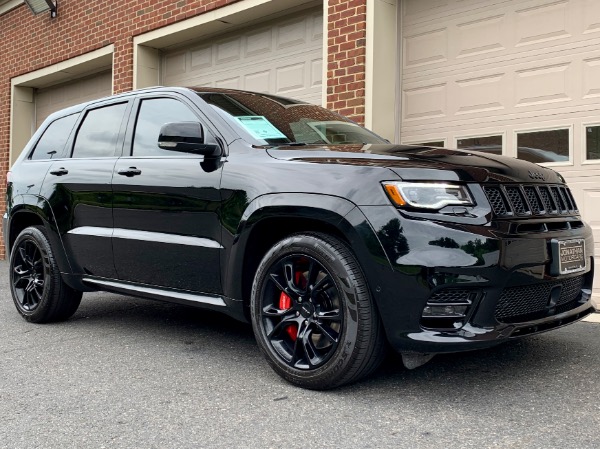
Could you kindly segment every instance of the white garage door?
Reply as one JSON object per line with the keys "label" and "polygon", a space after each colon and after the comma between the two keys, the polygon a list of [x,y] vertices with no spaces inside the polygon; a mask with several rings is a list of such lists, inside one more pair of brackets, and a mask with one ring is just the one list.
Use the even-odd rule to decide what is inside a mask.
{"label": "white garage door", "polygon": [[35,96],[36,112],[36,129],[52,113],[64,108],[80,103],[111,95],[112,91],[112,72],[108,71],[94,76],[76,80],[46,88],[36,90]]}
{"label": "white garage door", "polygon": [[203,41],[193,46],[165,53],[162,63],[162,84],[167,85],[194,86],[204,86],[241,89],[286,96],[321,105],[322,101],[323,20],[322,9],[293,14],[295,16],[280,19],[208,41]]}
{"label": "white garage door", "polygon": [[[406,143],[431,142],[452,147],[474,147],[538,162],[545,161],[567,179],[585,219],[594,228],[596,256],[600,256],[600,2],[595,0],[405,0],[401,2],[402,61],[401,140]],[[596,276],[595,297],[600,291],[600,276]]]}

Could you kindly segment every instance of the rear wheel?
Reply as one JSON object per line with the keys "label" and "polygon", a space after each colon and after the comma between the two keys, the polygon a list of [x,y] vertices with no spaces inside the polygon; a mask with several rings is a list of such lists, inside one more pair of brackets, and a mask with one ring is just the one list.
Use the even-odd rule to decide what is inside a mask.
{"label": "rear wheel", "polygon": [[81,301],[82,293],[67,286],[62,279],[51,248],[43,228],[38,226],[25,228],[18,236],[13,246],[10,259],[10,276],[12,297],[18,312],[28,321],[38,323],[66,320],[75,313]]}
{"label": "rear wheel", "polygon": [[303,387],[315,389],[327,389],[355,381],[373,371],[380,363],[384,355],[385,342],[378,313],[370,297],[366,282],[358,263],[348,247],[338,239],[324,234],[296,234],[279,242],[265,255],[258,268],[253,285],[251,302],[252,324],[260,348],[275,371],[289,381]]}

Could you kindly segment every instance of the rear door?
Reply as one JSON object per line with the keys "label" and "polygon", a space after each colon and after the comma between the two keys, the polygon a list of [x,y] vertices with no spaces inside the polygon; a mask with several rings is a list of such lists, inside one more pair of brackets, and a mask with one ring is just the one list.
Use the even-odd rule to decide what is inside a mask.
{"label": "rear door", "polygon": [[218,213],[221,199],[219,189],[222,169],[217,165],[208,170],[203,167],[204,156],[162,150],[157,145],[161,125],[170,122],[200,121],[205,128],[207,133],[211,132],[194,106],[182,98],[167,95],[159,96],[141,96],[136,102],[132,113],[134,126],[128,134],[124,155],[120,158],[115,166],[113,179],[114,203],[114,228],[113,241],[116,271],[120,280],[173,289],[210,293],[221,293],[219,264],[221,235]]}
{"label": "rear door", "polygon": [[53,162],[44,181],[42,194],[49,202],[73,269],[74,273],[111,278],[116,277],[113,260],[111,240],[113,229],[112,206],[113,197],[111,183],[117,156],[121,154],[125,129],[125,119],[130,108],[129,101],[122,101],[114,103],[104,103],[86,110],[68,149],[66,156]]}

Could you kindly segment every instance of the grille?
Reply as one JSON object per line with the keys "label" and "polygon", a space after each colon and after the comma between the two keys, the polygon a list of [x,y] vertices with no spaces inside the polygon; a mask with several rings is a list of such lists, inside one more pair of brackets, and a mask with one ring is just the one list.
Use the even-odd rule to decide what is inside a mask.
{"label": "grille", "polygon": [[560,295],[555,307],[561,311],[568,310],[570,305],[578,300],[583,285],[584,279],[583,275],[569,279],[529,285],[505,288],[502,293],[495,310],[495,316],[498,321],[506,323],[513,323],[542,318],[548,315],[547,308],[551,290],[557,286],[561,287]]}
{"label": "grille", "polygon": [[484,191],[494,213],[498,217],[522,216],[559,215],[575,214],[579,212],[570,190],[566,187],[561,185],[531,185],[508,184],[502,185],[484,186]]}
{"label": "grille", "polygon": [[437,292],[432,295],[428,301],[429,304],[436,303],[459,303],[470,304],[470,297],[473,293],[473,290],[463,289],[446,289]]}

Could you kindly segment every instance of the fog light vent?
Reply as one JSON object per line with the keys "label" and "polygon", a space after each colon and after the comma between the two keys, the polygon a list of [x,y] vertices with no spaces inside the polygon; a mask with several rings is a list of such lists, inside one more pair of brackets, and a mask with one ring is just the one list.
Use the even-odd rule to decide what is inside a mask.
{"label": "fog light vent", "polygon": [[440,290],[431,295],[422,313],[421,324],[425,327],[429,328],[448,329],[455,329],[460,327],[464,324],[465,320],[468,315],[470,308],[478,294],[478,290],[449,288]]}
{"label": "fog light vent", "polygon": [[464,318],[466,315],[468,305],[427,305],[424,309],[422,314],[423,318],[451,318],[449,317]]}

